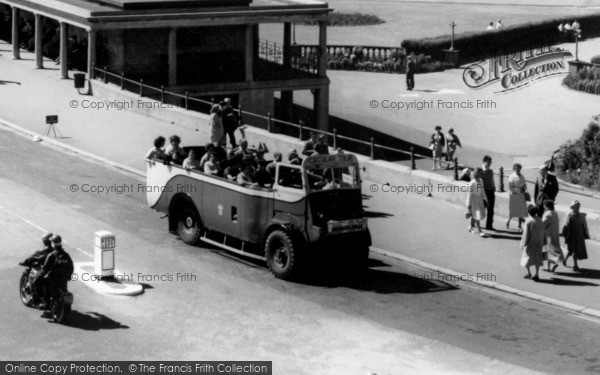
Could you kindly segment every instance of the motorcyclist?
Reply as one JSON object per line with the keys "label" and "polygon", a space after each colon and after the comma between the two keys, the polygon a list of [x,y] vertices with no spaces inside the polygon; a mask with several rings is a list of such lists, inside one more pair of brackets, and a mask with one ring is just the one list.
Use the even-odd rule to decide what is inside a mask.
{"label": "motorcyclist", "polygon": [[58,235],[54,235],[50,240],[52,244],[53,250],[46,258],[46,260],[40,272],[36,278],[36,280],[43,280],[47,287],[44,297],[45,303],[48,308],[50,305],[50,297],[59,286],[65,284],[71,278],[74,268],[72,260],[68,253],[65,252],[62,246],[62,238]]}
{"label": "motorcyclist", "polygon": [[48,233],[41,237],[44,247],[44,248],[38,251],[37,251],[23,262],[25,264],[30,264],[34,266],[40,266],[45,263],[46,258],[53,250],[50,239],[53,235],[52,233]]}

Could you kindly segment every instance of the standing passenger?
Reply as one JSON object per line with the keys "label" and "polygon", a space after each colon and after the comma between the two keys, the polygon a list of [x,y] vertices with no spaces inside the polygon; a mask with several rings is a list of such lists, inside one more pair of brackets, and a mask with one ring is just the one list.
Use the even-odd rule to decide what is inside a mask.
{"label": "standing passenger", "polygon": [[210,142],[216,147],[221,145],[224,134],[223,124],[220,113],[220,107],[217,103],[211,107],[209,120],[210,134]]}

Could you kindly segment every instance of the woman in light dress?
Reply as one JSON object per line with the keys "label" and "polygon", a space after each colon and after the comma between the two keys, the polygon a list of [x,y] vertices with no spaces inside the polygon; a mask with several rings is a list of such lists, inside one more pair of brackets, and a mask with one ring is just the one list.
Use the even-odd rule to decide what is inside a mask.
{"label": "woman in light dress", "polygon": [[525,178],[521,173],[522,165],[516,162],[513,166],[514,173],[508,178],[508,186],[510,194],[509,197],[509,217],[506,223],[506,228],[509,229],[509,225],[512,218],[518,218],[518,230],[522,233],[522,223],[528,215],[526,199],[527,185]]}
{"label": "woman in light dress", "polygon": [[442,128],[438,125],[439,126],[435,126],[435,132],[432,134],[430,142],[430,147],[432,151],[433,157],[433,166],[432,170],[436,171],[438,163],[441,170],[442,164],[441,159],[445,142],[445,138],[442,132],[441,133]]}
{"label": "woman in light dress", "polygon": [[545,245],[544,250],[547,254],[547,270],[550,272],[554,272],[558,266],[558,262],[563,262],[564,260],[560,245],[559,234],[559,219],[557,214],[554,210],[554,202],[550,200],[546,200],[543,202],[545,211],[542,217],[542,221],[545,229]]}
{"label": "woman in light dress", "polygon": [[[483,183],[482,179],[483,175],[483,170],[479,167],[475,169],[474,175],[474,179],[469,182],[466,206],[471,215],[470,220],[470,224],[468,228],[469,232],[473,233],[478,233],[482,237],[487,237],[487,235],[481,231],[480,221],[486,218],[486,207],[487,199],[483,187]],[[476,226],[478,231],[476,232],[474,228]]]}
{"label": "woman in light dress", "polygon": [[[523,251],[520,263],[521,266],[526,268],[527,272],[525,278],[537,281],[539,280],[539,268],[543,266],[543,260],[542,255],[544,243],[544,235],[545,237],[544,225],[538,215],[538,210],[537,206],[530,204],[528,207],[528,217],[525,222],[525,225],[520,245]],[[533,278],[530,269],[531,265],[535,267],[535,274]]]}
{"label": "woman in light dress", "polygon": [[219,147],[222,142],[224,134],[224,129],[220,113],[220,107],[217,103],[211,107],[209,120],[210,134],[210,141],[215,147]]}

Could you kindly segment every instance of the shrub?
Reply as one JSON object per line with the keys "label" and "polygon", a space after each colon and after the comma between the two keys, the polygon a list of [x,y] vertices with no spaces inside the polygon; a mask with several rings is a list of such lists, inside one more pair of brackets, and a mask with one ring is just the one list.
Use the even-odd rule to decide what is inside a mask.
{"label": "shrub", "polygon": [[596,64],[600,64],[600,55],[597,55],[591,58],[591,63]]}
{"label": "shrub", "polygon": [[600,187],[600,115],[594,118],[583,132],[581,137],[574,141],[569,141],[562,145],[556,159],[556,167],[560,176],[570,182],[598,190]]}

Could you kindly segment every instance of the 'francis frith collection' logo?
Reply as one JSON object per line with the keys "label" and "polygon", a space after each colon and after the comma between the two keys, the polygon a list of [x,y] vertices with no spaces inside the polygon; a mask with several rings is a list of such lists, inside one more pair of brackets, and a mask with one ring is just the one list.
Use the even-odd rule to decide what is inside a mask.
{"label": "'francis frith collection' logo", "polygon": [[563,74],[567,72],[567,64],[565,60],[566,57],[573,56],[570,52],[554,46],[536,48],[492,58],[475,63],[467,67],[463,73],[463,80],[467,86],[476,89],[496,83],[500,84],[502,89],[496,92],[503,92],[510,91],[531,84],[537,80],[558,74]]}

